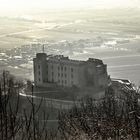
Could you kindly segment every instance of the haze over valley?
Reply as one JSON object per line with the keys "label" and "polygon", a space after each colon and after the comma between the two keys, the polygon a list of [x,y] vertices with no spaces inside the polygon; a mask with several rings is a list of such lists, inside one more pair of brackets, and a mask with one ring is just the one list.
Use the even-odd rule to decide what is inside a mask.
{"label": "haze over valley", "polygon": [[32,73],[32,60],[37,52],[42,52],[42,48],[44,45],[46,54],[58,54],[68,56],[73,59],[87,60],[90,57],[101,58],[108,66],[108,71],[111,77],[120,78],[124,78],[129,79],[138,85],[140,81],[139,74],[140,76],[140,45],[140,28],[139,30],[140,22],[140,12],[139,8],[127,8],[101,9],[85,9],[83,10],[79,9],[75,10],[47,10],[43,9],[39,10],[16,13],[1,14],[0,19],[0,59],[0,63],[1,71],[5,69],[10,70],[14,74],[20,77],[24,77],[28,78],[33,79]]}

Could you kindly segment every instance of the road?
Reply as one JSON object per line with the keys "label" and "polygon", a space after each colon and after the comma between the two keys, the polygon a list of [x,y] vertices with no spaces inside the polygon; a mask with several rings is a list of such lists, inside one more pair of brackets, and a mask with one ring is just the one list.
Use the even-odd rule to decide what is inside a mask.
{"label": "road", "polygon": [[28,30],[17,32],[6,34],[0,35],[0,38],[6,37],[14,35],[17,35],[25,33],[33,32],[38,31],[49,30],[51,28],[47,27],[45,28],[41,28]]}
{"label": "road", "polygon": [[75,105],[79,106],[79,102],[74,101],[62,100],[57,99],[45,98],[35,96],[24,94],[26,93],[20,93],[19,92],[20,96],[30,98],[34,97],[32,98],[34,98],[34,102],[37,104],[39,104],[42,99],[43,105],[44,103],[46,107],[52,107],[52,106],[57,109],[70,109]]}
{"label": "road", "polygon": [[[62,24],[64,25],[58,24],[53,25],[49,26],[48,24],[48,27],[42,27],[34,29],[27,30],[18,32],[15,32],[7,34],[0,35],[0,38],[6,37],[14,35],[19,35],[25,33],[33,32],[37,31],[50,30],[57,28],[57,29],[60,28],[64,27],[65,26],[71,25],[72,23],[68,23],[70,24]],[[73,24],[74,24],[75,23],[73,23]]]}

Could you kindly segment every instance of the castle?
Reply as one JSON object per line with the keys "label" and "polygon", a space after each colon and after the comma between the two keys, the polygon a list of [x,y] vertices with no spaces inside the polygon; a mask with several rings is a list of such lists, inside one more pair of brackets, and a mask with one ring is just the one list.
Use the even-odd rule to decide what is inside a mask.
{"label": "castle", "polygon": [[88,87],[91,88],[103,88],[107,87],[109,83],[109,79],[110,79],[107,73],[107,65],[103,64],[102,60],[98,59],[90,58],[86,61],[84,61],[72,60],[67,57],[65,57],[62,55],[58,55],[54,56],[48,55],[45,53],[37,53],[36,56],[37,57],[33,59],[34,67],[34,78],[35,86],[40,87],[53,87],[57,86],[62,87],[76,87],[81,89],[84,88]]}

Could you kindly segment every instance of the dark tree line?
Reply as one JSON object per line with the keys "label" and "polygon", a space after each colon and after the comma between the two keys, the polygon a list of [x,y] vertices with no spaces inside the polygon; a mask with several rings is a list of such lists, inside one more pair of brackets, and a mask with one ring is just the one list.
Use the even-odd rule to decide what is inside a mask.
{"label": "dark tree line", "polygon": [[[20,89],[24,88],[24,84],[13,76],[4,71],[0,78],[0,127],[0,140],[55,140],[57,136],[57,132],[47,128],[47,124],[48,116],[45,111],[45,109],[42,113],[42,118],[38,118],[38,112],[41,106],[41,100],[39,105],[37,106],[35,105],[34,100],[33,98],[27,98],[25,103],[29,102],[28,103],[28,108],[22,108],[22,100],[20,96],[19,95]],[[33,86],[32,88],[32,96],[33,94]]]}
{"label": "dark tree line", "polygon": [[81,105],[75,105],[74,108],[66,112],[60,112],[59,119],[59,130],[63,139],[68,140],[140,140],[140,125],[140,106],[138,98],[139,98],[139,91],[137,90],[128,89],[127,86],[121,89],[120,94],[121,92],[121,96],[116,96],[114,91],[112,87],[111,86],[106,90],[106,94],[105,97],[99,100],[95,100],[89,97],[85,98],[78,103]]}
{"label": "dark tree line", "polygon": [[[115,93],[114,89],[110,86],[106,91],[105,97],[99,100],[95,100],[89,97],[86,97],[80,100],[78,104],[76,102],[72,109],[63,111],[61,110],[58,116],[58,130],[48,129],[47,125],[49,116],[44,110],[42,113],[43,115],[39,116],[38,113],[42,104],[41,100],[37,107],[35,103],[34,98],[27,98],[26,102],[22,102],[22,99],[19,95],[19,93],[25,86],[22,81],[18,80],[14,77],[5,72],[1,75],[0,84],[0,140],[64,140],[125,140],[140,140],[140,115],[139,90],[129,89],[127,86],[122,88],[119,93]],[[28,108],[23,108],[21,104],[28,103]],[[33,85],[29,84],[31,89],[33,96]]]}

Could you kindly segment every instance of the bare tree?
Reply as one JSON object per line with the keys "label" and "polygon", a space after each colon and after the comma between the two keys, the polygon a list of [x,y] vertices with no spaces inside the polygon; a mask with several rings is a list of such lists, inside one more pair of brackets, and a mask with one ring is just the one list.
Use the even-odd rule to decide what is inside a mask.
{"label": "bare tree", "polygon": [[75,139],[102,140],[109,140],[107,139],[117,140],[140,139],[140,131],[139,127],[140,119],[139,115],[140,111],[139,112],[140,106],[138,100],[139,92],[135,90],[131,90],[126,87],[122,88],[121,90],[121,94],[124,94],[123,98],[121,97],[116,97],[114,91],[112,87],[109,87],[107,91],[106,89],[106,93],[105,97],[99,100],[95,100],[91,98],[86,98],[82,100],[79,102],[80,106],[74,106],[74,108],[66,112],[60,112],[59,119],[59,130],[62,136],[62,139],[68,140]]}
{"label": "bare tree", "polygon": [[3,140],[53,140],[57,139],[57,131],[52,131],[47,128],[47,124],[48,116],[44,110],[42,114],[42,118],[38,118],[38,113],[41,107],[42,101],[42,99],[37,106],[36,104],[35,104],[33,96],[33,85],[32,88],[32,96],[29,98],[24,99],[26,104],[27,104],[27,108],[22,109],[22,104],[23,100],[20,96],[19,94],[20,90],[25,86],[21,82],[13,78],[15,77],[6,74],[5,71],[4,71],[1,77],[0,84],[0,139]]}

